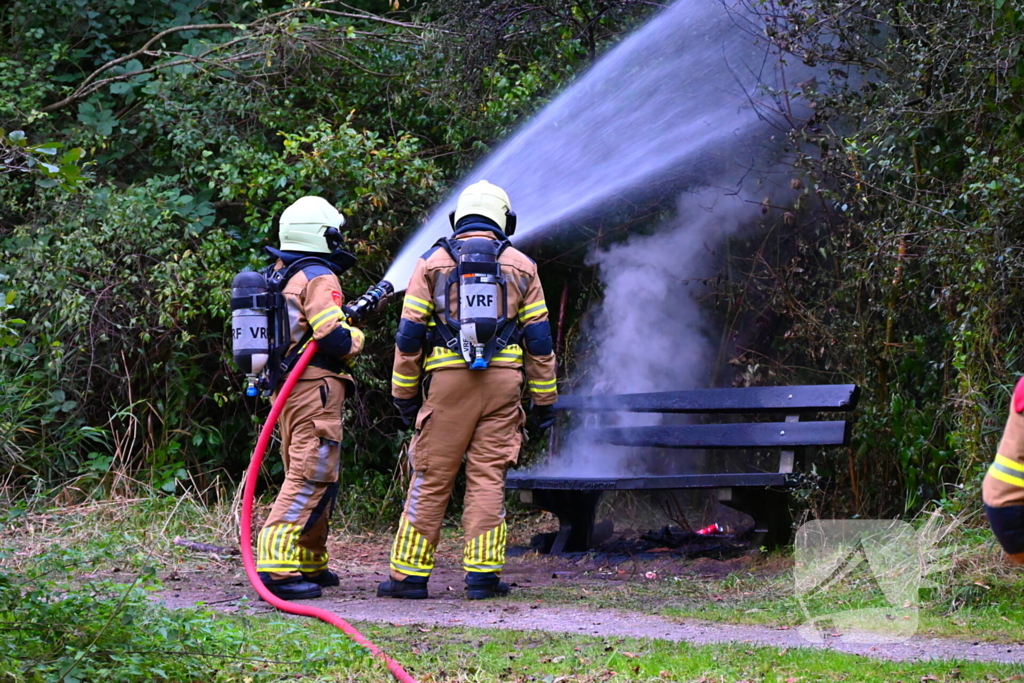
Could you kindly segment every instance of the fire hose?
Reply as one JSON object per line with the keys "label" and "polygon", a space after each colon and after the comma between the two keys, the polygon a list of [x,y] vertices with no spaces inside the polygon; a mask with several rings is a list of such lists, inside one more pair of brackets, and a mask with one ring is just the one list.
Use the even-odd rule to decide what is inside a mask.
{"label": "fire hose", "polygon": [[277,609],[290,614],[317,618],[340,629],[355,642],[369,650],[372,655],[382,660],[396,680],[402,683],[416,683],[415,679],[405,671],[399,663],[389,657],[356,629],[336,614],[324,609],[297,604],[283,600],[272,594],[263,584],[257,572],[252,549],[252,514],[255,489],[261,465],[280,413],[296,383],[317,350],[316,341],[310,341],[285,381],[258,438],[247,473],[244,486],[241,520],[241,550],[245,571],[250,583],[262,599]]}

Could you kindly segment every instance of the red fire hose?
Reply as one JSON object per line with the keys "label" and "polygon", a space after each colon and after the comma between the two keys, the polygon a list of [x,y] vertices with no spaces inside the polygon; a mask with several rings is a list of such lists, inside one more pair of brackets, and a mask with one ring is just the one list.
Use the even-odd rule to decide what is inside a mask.
{"label": "red fire hose", "polygon": [[383,660],[394,677],[402,683],[418,683],[397,662],[387,656],[352,626],[332,612],[319,608],[296,604],[276,597],[264,586],[257,573],[253,554],[251,529],[254,494],[261,464],[272,435],[275,425],[284,405],[294,386],[316,351],[317,345],[315,341],[310,341],[286,380],[261,431],[248,469],[244,486],[241,522],[241,550],[245,571],[250,583],[262,599],[281,611],[292,614],[317,618],[340,629],[354,641],[365,647],[375,656]]}

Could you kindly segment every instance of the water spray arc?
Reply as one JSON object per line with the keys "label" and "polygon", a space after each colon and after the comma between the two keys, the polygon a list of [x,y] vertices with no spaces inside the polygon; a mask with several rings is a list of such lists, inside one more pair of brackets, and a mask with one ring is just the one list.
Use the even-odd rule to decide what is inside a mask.
{"label": "water spray arc", "polygon": [[431,212],[418,231],[410,238],[385,277],[403,291],[418,257],[449,230],[447,218],[460,191],[483,178],[504,188],[514,201],[519,227],[512,241],[519,249],[581,220],[605,213],[611,205],[630,202],[676,175],[675,192],[680,184],[700,184],[718,175],[722,166],[736,162],[730,151],[769,119],[783,127],[788,127],[769,93],[780,88],[764,47],[751,36],[760,30],[739,0],[676,0],[610,50],[453,187],[451,195]]}

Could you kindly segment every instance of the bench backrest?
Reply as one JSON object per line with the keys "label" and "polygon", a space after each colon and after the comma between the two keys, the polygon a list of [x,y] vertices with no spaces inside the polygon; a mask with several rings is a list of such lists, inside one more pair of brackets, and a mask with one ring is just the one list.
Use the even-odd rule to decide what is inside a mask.
{"label": "bench backrest", "polygon": [[555,405],[558,410],[612,411],[666,413],[751,413],[766,412],[799,413],[831,411],[849,411],[855,407],[859,397],[859,388],[855,385],[804,385],[800,386],[731,388],[594,396],[570,395],[560,397]]}
{"label": "bench backrest", "polygon": [[781,413],[787,416],[785,422],[764,422],[632,427],[588,427],[581,430],[584,437],[595,442],[623,446],[674,448],[687,449],[779,447],[785,449],[813,445],[830,446],[849,444],[850,426],[846,420],[800,422],[800,416],[809,413],[851,411],[860,397],[857,385],[808,385],[802,386],[737,388],[595,396],[562,396],[555,405],[555,409],[595,412],[628,412],[710,414],[754,414]]}

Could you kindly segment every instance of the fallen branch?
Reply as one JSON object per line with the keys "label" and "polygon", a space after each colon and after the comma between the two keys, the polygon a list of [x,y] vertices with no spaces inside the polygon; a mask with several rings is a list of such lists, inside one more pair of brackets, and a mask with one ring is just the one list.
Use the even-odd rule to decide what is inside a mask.
{"label": "fallen branch", "polygon": [[192,551],[209,553],[217,555],[232,555],[237,556],[241,554],[239,548],[229,548],[205,543],[189,541],[180,537],[176,537],[173,541],[174,545],[180,546]]}

